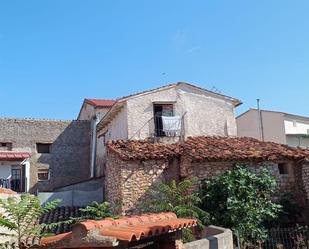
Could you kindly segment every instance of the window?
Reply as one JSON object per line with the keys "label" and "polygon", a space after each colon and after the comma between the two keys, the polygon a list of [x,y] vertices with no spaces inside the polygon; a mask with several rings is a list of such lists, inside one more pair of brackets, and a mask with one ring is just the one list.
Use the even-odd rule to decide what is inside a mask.
{"label": "window", "polygon": [[289,174],[289,165],[286,163],[280,163],[278,164],[279,174]]}
{"label": "window", "polygon": [[297,123],[296,120],[293,120],[293,127],[297,127]]}
{"label": "window", "polygon": [[11,151],[12,149],[12,143],[6,142],[0,142],[0,150],[4,150]]}
{"label": "window", "polygon": [[37,152],[40,153],[50,153],[51,151],[51,143],[38,143],[36,144]]}
{"label": "window", "polygon": [[49,174],[50,176],[49,172],[49,169],[38,169],[38,180],[41,181],[48,181],[49,179]]}

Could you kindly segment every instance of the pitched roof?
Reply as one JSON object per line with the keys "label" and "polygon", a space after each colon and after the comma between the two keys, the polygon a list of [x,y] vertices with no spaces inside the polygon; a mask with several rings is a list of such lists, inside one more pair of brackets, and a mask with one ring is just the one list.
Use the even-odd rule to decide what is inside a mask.
{"label": "pitched roof", "polygon": [[146,141],[136,140],[119,140],[115,141],[108,141],[107,144],[108,148],[118,154],[121,159],[126,161],[131,160],[138,160],[143,159],[141,160],[152,159],[164,159],[168,158],[177,157],[180,153],[181,147],[177,144],[172,144],[154,143]]}
{"label": "pitched roof", "polygon": [[195,89],[199,91],[207,92],[208,93],[224,99],[228,100],[232,102],[234,106],[237,106],[243,103],[239,100],[235,98],[225,95],[208,90],[204,88],[199,87],[189,83],[183,82],[179,82],[175,83],[162,86],[157,88],[144,91],[136,93],[116,99],[116,101],[112,108],[111,108],[108,112],[101,120],[98,124],[97,127],[100,131],[104,126],[110,122],[110,121],[119,110],[124,104],[127,99],[133,98],[139,96],[144,95],[158,91],[162,91],[168,89],[181,85],[185,85]]}
{"label": "pitched roof", "polygon": [[[72,217],[80,217],[82,213],[81,214],[80,208],[82,207],[61,206],[63,207],[58,207],[43,215],[40,219],[40,224],[44,223],[45,224],[57,223],[63,221],[69,220]],[[54,234],[58,234],[67,232],[71,231],[71,225],[62,223],[61,225],[54,227],[53,227],[48,231]]]}
{"label": "pitched roof", "polygon": [[87,103],[94,106],[95,108],[100,107],[109,107],[113,106],[116,101],[111,99],[87,99],[86,97],[85,102]]}
{"label": "pitched roof", "polygon": [[300,160],[309,157],[309,150],[305,150],[300,148],[293,148],[286,145],[272,142],[264,142],[253,138],[245,137],[218,137],[214,136],[210,137],[203,136],[199,137],[190,137],[183,145],[184,153],[190,156],[193,161],[269,161],[292,160]]}
{"label": "pitched roof", "polygon": [[122,97],[117,99],[117,101],[122,101],[128,98],[134,97],[140,95],[147,94],[152,92],[159,91],[167,89],[180,85],[186,85],[199,90],[213,94],[231,100],[235,105],[236,106],[240,105],[242,102],[239,100],[235,98],[219,93],[209,90],[205,88],[200,87],[190,83],[184,82],[177,82],[175,83],[169,84],[159,87],[152,89],[139,92]]}
{"label": "pitched roof", "polygon": [[166,234],[178,230],[198,225],[196,219],[187,219],[177,218],[174,213],[160,213],[158,214],[153,214],[138,216],[126,217],[118,219],[113,219],[109,218],[98,221],[90,220],[73,225],[72,232],[62,234],[50,237],[44,238],[41,241],[42,247],[53,248],[102,247],[109,247],[116,246],[120,243],[127,243],[133,241],[137,241],[155,236]]}
{"label": "pitched roof", "polygon": [[208,136],[201,136],[197,137],[189,137],[185,142],[172,144],[154,143],[146,141],[121,140],[108,142],[108,148],[118,154],[121,159],[125,161],[134,160],[157,159],[164,159],[174,157],[178,157],[182,155],[189,157],[191,161],[269,161],[292,160],[299,160],[309,158],[309,150],[298,148],[293,148],[286,145],[270,142],[264,142],[253,138],[245,137],[230,137]]}
{"label": "pitched roof", "polygon": [[0,160],[19,160],[29,158],[31,157],[30,153],[24,152],[20,152],[4,151],[0,151]]}

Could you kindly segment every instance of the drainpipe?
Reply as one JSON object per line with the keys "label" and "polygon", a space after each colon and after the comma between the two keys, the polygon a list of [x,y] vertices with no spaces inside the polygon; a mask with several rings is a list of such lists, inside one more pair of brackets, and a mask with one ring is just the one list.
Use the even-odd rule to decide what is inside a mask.
{"label": "drainpipe", "polygon": [[92,134],[91,141],[91,153],[90,170],[90,178],[93,178],[95,175],[95,170],[96,152],[96,147],[97,145],[96,140],[97,132],[96,127],[97,123],[97,119],[96,115],[94,115],[91,121],[91,136]]}
{"label": "drainpipe", "polygon": [[260,138],[261,141],[264,141],[264,135],[263,126],[262,113],[260,109],[260,99],[257,99],[258,116],[259,121],[257,122],[259,122]]}

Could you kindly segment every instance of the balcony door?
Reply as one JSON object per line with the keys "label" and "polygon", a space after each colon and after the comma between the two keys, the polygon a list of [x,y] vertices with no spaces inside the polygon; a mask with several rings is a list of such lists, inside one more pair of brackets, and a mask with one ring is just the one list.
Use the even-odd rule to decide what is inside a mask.
{"label": "balcony door", "polygon": [[16,192],[25,192],[25,186],[26,182],[25,177],[25,165],[19,165],[17,166],[12,166],[11,171],[11,181],[10,186],[11,184],[11,189]]}
{"label": "balcony door", "polygon": [[163,130],[162,116],[172,116],[174,115],[173,104],[154,104],[154,114],[155,132],[155,136],[157,137],[161,137],[166,135],[164,131]]}

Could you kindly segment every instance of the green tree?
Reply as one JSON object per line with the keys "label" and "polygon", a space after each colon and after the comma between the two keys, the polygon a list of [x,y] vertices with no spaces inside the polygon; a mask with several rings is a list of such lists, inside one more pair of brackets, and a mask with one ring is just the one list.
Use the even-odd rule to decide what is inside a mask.
{"label": "green tree", "polygon": [[[195,181],[194,179],[188,179],[182,181],[178,183],[173,179],[169,184],[160,183],[156,185],[153,189],[148,190],[147,194],[149,199],[143,203],[140,207],[142,211],[148,213],[171,212],[175,213],[179,218],[194,218],[200,220],[199,224],[200,226],[207,221],[208,214],[198,207],[201,202],[201,200],[198,195],[198,194],[192,191],[194,187]],[[186,241],[190,241],[194,239],[191,230],[187,229],[183,231],[184,236],[182,237]]]}
{"label": "green tree", "polygon": [[87,220],[100,220],[106,218],[119,218],[122,216],[114,214],[110,207],[110,203],[106,202],[99,203],[95,201],[89,205],[84,208],[80,208],[81,214],[79,217],[72,217],[68,220],[63,223],[69,224],[73,224],[77,222],[81,222]]}
{"label": "green tree", "polygon": [[200,195],[202,202],[201,208],[210,214],[210,223],[229,228],[240,235],[241,241],[244,248],[249,246],[260,245],[267,238],[267,231],[265,223],[276,218],[282,206],[272,203],[271,197],[276,189],[276,180],[270,174],[267,169],[263,169],[257,174],[251,173],[245,166],[236,166],[234,169],[212,179],[204,181],[200,190]]}
{"label": "green tree", "polygon": [[39,224],[39,220],[43,214],[47,213],[57,207],[61,200],[55,200],[46,204],[45,206],[41,206],[38,197],[28,194],[24,194],[20,198],[13,197],[9,197],[5,199],[0,200],[0,208],[2,209],[0,217],[0,226],[9,230],[9,232],[0,234],[3,236],[8,236],[13,237],[14,242],[10,243],[1,243],[0,241],[0,246],[4,248],[29,248],[39,241],[41,237],[47,235],[45,231],[53,226],[55,226],[58,224]]}

